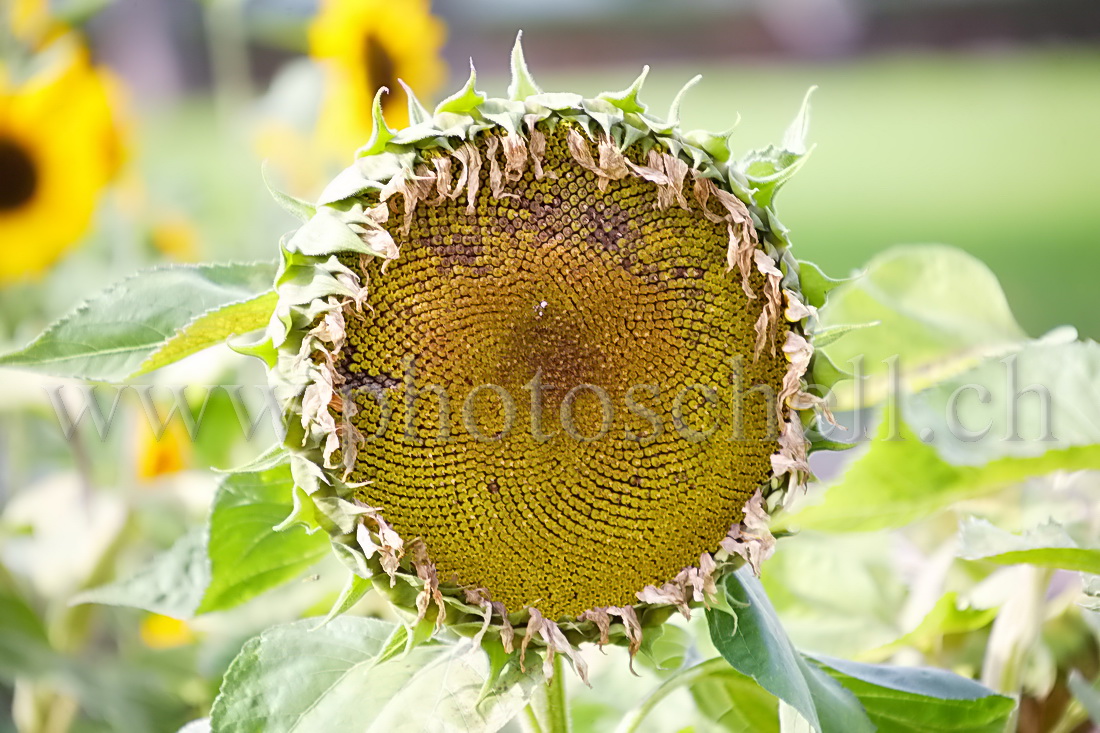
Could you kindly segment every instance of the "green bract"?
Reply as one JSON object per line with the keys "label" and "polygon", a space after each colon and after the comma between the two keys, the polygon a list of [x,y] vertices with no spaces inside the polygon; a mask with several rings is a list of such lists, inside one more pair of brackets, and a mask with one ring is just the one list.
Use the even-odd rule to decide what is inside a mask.
{"label": "green bract", "polygon": [[[824,402],[806,386],[813,359],[812,328],[830,282],[813,267],[803,288],[786,232],[774,212],[775,192],[805,161],[806,102],[781,145],[735,159],[724,134],[679,129],[680,94],[663,120],[637,101],[646,71],[628,89],[587,99],[575,94],[542,92],[530,78],[517,40],[508,99],[489,98],[475,88],[476,76],[429,114],[409,92],[411,127],[393,131],[381,116],[381,90],[374,100],[374,132],[353,163],[328,186],[316,206],[275,194],[305,225],[282,241],[276,308],[264,341],[250,350],[265,359],[287,423],[296,506],[287,523],[325,529],[354,577],[334,612],[348,608],[372,583],[416,617],[483,637],[491,629],[509,652],[518,633],[522,652],[531,644],[567,654],[584,677],[575,645],[585,640],[641,647],[644,627],[713,599],[716,579],[746,561],[757,571],[774,546],[766,520],[805,481],[814,432],[805,429]],[[611,428],[614,415],[647,419],[652,430]],[[544,433],[544,413],[561,417],[562,431]],[[543,378],[569,394],[542,398]],[[637,387],[649,389],[652,406],[639,405]],[[529,422],[531,435],[512,436],[512,427]],[[415,386],[414,372],[431,378],[429,386]],[[429,439],[424,413],[435,414]],[[671,402],[661,389],[679,389]]]}

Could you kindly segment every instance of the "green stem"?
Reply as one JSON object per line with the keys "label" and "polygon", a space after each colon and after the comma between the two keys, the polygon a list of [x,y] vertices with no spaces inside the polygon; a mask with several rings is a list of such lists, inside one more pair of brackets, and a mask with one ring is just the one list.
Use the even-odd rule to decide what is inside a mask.
{"label": "green stem", "polygon": [[656,688],[635,708],[624,717],[614,733],[634,733],[639,727],[647,715],[662,701],[670,694],[679,688],[690,685],[700,678],[712,673],[730,669],[729,663],[723,657],[716,657],[681,671],[668,678]]}
{"label": "green stem", "polygon": [[563,655],[557,654],[554,658],[554,676],[547,688],[546,733],[568,733],[571,729],[568,702],[565,686],[566,685]]}
{"label": "green stem", "polygon": [[523,728],[525,733],[544,733],[534,709],[533,704],[528,704],[524,710],[524,724]]}

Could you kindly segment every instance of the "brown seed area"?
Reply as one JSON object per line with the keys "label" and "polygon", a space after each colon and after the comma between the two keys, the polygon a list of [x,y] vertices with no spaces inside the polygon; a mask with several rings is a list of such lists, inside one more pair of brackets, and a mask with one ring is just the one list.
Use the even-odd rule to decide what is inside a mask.
{"label": "brown seed area", "polygon": [[14,141],[0,138],[0,212],[17,209],[32,199],[38,187],[38,177],[35,161],[21,145]]}
{"label": "brown seed area", "polygon": [[397,90],[397,72],[394,61],[389,52],[378,38],[372,35],[367,35],[362,44],[363,65],[367,72],[367,91],[372,97],[380,88],[385,87],[390,90],[392,96]]}
{"label": "brown seed area", "polygon": [[[727,228],[694,209],[656,208],[656,185],[631,175],[599,191],[597,176],[572,160],[561,125],[549,135],[541,179],[530,168],[495,197],[483,166],[475,213],[467,213],[465,201],[419,202],[407,237],[399,232],[402,201],[395,197],[389,226],[402,251],[383,271],[378,260],[344,260],[363,274],[371,307],[347,318],[348,339],[335,364],[359,411],[351,418],[365,437],[349,481],[368,482],[357,492],[407,539],[422,538],[442,580],[483,588],[513,611],[533,605],[550,618],[577,615],[592,607],[631,605],[646,584],[659,586],[718,546],[756,488],[768,479],[778,436],[774,403],[787,363],[766,351],[754,362],[755,324],[762,310],[764,279],[754,269],[751,280],[756,299],[746,297],[738,273],[726,271]],[[483,157],[488,147],[485,134],[475,143]]]}

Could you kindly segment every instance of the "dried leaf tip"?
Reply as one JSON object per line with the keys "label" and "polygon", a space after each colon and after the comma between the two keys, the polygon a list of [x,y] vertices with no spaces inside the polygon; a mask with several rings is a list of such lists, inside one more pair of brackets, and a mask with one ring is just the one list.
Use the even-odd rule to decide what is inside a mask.
{"label": "dried leaf tip", "polygon": [[546,656],[543,663],[543,673],[548,682],[554,678],[554,657],[556,653],[566,654],[578,675],[585,684],[589,686],[587,665],[580,653],[569,641],[558,625],[553,621],[545,618],[536,607],[528,607],[529,618],[520,649],[520,667],[524,669],[526,649],[535,634],[540,636],[546,646]]}
{"label": "dried leaf tip", "polygon": [[727,536],[721,543],[721,548],[732,555],[739,555],[748,563],[755,575],[759,577],[761,565],[774,552],[775,540],[768,527],[768,516],[764,508],[762,492],[758,489],[745,507],[743,520],[732,528]]}

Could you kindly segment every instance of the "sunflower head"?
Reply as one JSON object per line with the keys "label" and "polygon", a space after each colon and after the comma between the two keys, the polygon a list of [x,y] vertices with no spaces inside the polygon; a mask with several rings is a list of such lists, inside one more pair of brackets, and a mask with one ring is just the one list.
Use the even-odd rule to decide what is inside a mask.
{"label": "sunflower head", "polygon": [[638,99],[646,73],[625,90],[592,98],[540,91],[527,72],[517,40],[508,98],[489,98],[475,89],[476,77],[430,113],[411,96],[408,128],[387,125],[380,94],[373,102],[374,131],[354,163],[329,186],[316,206],[289,202],[308,222],[283,242],[278,307],[269,330],[271,378],[285,407],[300,504],[295,516],[329,528],[341,558],[418,617],[484,635],[491,629],[507,649],[532,645],[569,654],[583,675],[576,643],[618,641],[637,651],[647,626],[709,600],[717,576],[748,560],[754,568],[773,550],[766,514],[806,478],[808,441],[803,427],[822,400],[805,389],[814,308],[801,291],[798,266],[773,207],[775,190],[802,163],[802,111],[784,145],[734,159],[725,135],[679,129],[677,98],[667,118],[654,117]]}
{"label": "sunflower head", "polygon": [[321,138],[346,154],[360,145],[371,124],[371,101],[379,89],[384,87],[395,92],[382,103],[388,119],[401,127],[408,124],[405,98],[399,87],[400,79],[418,89],[433,93],[446,76],[446,68],[440,56],[446,30],[442,21],[431,13],[428,0],[322,0],[319,12],[309,30],[310,55],[323,64],[326,74],[326,88],[319,126]]}
{"label": "sunflower head", "polygon": [[32,75],[16,80],[0,66],[0,275],[0,284],[41,273],[84,233],[90,223],[100,193],[118,170],[121,148],[119,127],[112,111],[113,79],[91,65],[87,51],[71,38],[62,38],[45,50]]}

